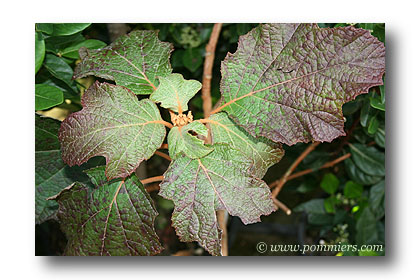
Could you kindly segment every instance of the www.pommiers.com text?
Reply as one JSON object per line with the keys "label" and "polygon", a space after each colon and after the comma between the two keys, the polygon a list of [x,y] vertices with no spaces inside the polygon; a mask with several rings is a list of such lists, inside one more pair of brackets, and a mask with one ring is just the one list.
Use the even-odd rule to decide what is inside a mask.
{"label": "www.pommiers.com text", "polygon": [[365,251],[382,252],[384,249],[384,245],[365,245],[357,246],[359,245],[341,244],[318,244],[314,245],[284,244],[268,244],[268,245],[264,242],[259,242],[256,246],[256,248],[259,253],[274,252],[292,252],[304,254],[316,252],[356,252]]}

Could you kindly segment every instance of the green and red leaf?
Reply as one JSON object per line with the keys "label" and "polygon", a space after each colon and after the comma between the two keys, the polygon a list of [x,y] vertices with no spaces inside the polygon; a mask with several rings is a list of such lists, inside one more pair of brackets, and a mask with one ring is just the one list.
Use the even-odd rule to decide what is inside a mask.
{"label": "green and red leaf", "polygon": [[344,119],[342,112],[342,105],[363,93],[367,93],[370,87],[382,84],[382,76],[385,70],[385,45],[374,37],[366,30],[349,27],[329,29],[320,28],[315,24],[265,24],[258,27],[240,38],[237,51],[233,54],[228,54],[222,65],[221,92],[224,100],[217,111],[225,110],[237,124],[243,127],[253,136],[264,136],[274,141],[292,145],[299,142],[320,141],[331,141],[337,137],[345,134],[343,129]]}
{"label": "green and red leaf", "polygon": [[241,152],[253,162],[252,167],[252,174],[261,179],[265,174],[268,168],[280,161],[284,154],[284,151],[280,144],[277,144],[263,137],[256,138],[252,136],[243,129],[237,125],[230,119],[226,113],[221,112],[216,114],[211,115],[208,121],[207,121],[210,126],[213,143],[222,143],[227,144],[232,148]]}
{"label": "green and red leaf", "polygon": [[150,158],[163,142],[166,134],[165,123],[162,119],[156,105],[148,99],[138,101],[136,95],[126,88],[105,83],[96,82],[84,94],[82,100],[83,109],[71,115],[64,120],[59,131],[59,137],[61,144],[61,150],[64,162],[71,166],[80,165],[93,156],[104,156],[106,160],[106,175],[108,179],[127,177],[137,168],[142,161]]}
{"label": "green and red leaf", "polygon": [[203,157],[210,153],[214,149],[210,146],[204,144],[204,139],[207,135],[208,131],[205,125],[197,121],[188,124],[181,127],[173,127],[170,131],[168,135],[168,149],[170,157],[174,159],[181,153],[185,154],[188,157],[194,159]]}
{"label": "green and red leaf", "polygon": [[79,78],[92,75],[106,79],[115,81],[117,85],[125,86],[131,90],[136,94],[149,94],[156,90],[158,83],[158,76],[164,77],[170,74],[172,70],[169,60],[170,54],[173,49],[172,44],[160,41],[156,31],[134,31],[129,34],[121,37],[105,48],[98,50],[91,50],[84,48],[80,48],[79,53],[82,62],[77,65],[74,74],[74,78]]}
{"label": "green and red leaf", "polygon": [[164,179],[160,185],[160,195],[174,202],[175,206],[172,218],[173,224],[180,239],[186,242],[197,241],[213,255],[221,255],[221,231],[217,223],[216,210],[226,210],[231,215],[240,217],[244,225],[260,221],[260,215],[268,215],[275,210],[270,191],[265,182],[251,175],[249,171],[253,162],[247,158],[240,152],[230,148],[229,146],[216,144],[213,151],[203,158],[197,159],[181,156],[172,161],[164,175]]}
{"label": "green and red leaf", "polygon": [[87,171],[86,172],[96,186],[93,190],[78,182],[74,183],[63,190],[57,195],[48,199],[57,201],[59,205],[58,214],[62,229],[68,240],[64,255],[73,256],[87,256],[91,255],[108,256],[118,256],[155,255],[163,249],[154,230],[154,219],[158,214],[150,197],[135,174],[123,180],[117,179],[108,182],[105,176],[105,167],[101,166]]}

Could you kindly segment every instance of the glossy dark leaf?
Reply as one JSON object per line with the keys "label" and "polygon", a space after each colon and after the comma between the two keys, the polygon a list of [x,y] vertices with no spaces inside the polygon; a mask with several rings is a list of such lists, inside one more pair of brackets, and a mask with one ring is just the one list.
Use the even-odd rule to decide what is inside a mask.
{"label": "glossy dark leaf", "polygon": [[330,159],[330,155],[327,152],[319,150],[315,150],[310,153],[310,154],[306,156],[302,162],[302,168],[309,168],[313,170],[317,170]]}
{"label": "glossy dark leaf", "polygon": [[329,214],[323,214],[313,213],[309,213],[308,216],[308,223],[312,225],[321,226],[331,225],[333,223],[334,217],[333,215]]}
{"label": "glossy dark leaf", "polygon": [[385,181],[383,180],[371,187],[369,194],[369,201],[372,211],[375,215],[378,220],[382,218],[385,214],[385,204],[384,206],[385,200]]}
{"label": "glossy dark leaf", "polygon": [[324,199],[314,199],[310,200],[301,204],[294,208],[294,211],[299,212],[304,211],[309,214],[309,213],[316,214],[325,214],[326,212],[324,206]]}
{"label": "glossy dark leaf", "polygon": [[366,29],[370,32],[373,32],[373,29],[375,25],[374,23],[360,23],[359,26],[364,29]]}
{"label": "glossy dark leaf", "polygon": [[358,142],[364,144],[366,144],[370,142],[371,141],[371,137],[368,135],[367,130],[366,128],[359,126],[360,127],[356,127],[353,132],[353,135],[356,141],[355,140],[356,144]]}
{"label": "glossy dark leaf", "polygon": [[45,58],[44,65],[47,70],[51,73],[51,75],[58,79],[59,79],[64,82],[70,87],[72,87],[73,83],[72,79],[73,71],[71,67],[61,58],[51,54],[47,54]]}
{"label": "glossy dark leaf", "polygon": [[365,99],[362,104],[360,116],[360,123],[363,127],[367,127],[369,123],[369,119],[370,119],[373,113],[373,110],[371,106],[370,107],[370,102],[368,98],[365,98]]}
{"label": "glossy dark leaf", "polygon": [[368,129],[368,134],[372,135],[376,133],[379,126],[379,121],[377,117],[375,116],[374,116],[370,119]]}
{"label": "glossy dark leaf", "polygon": [[53,33],[53,24],[49,23],[37,23],[36,26],[36,31],[42,32],[49,35]]}
{"label": "glossy dark leaf", "polygon": [[77,100],[79,104],[80,102],[80,91],[74,82],[71,87],[66,83],[59,79],[58,79],[51,75],[49,71],[40,71],[35,77],[35,84],[44,84],[56,87],[62,91],[64,96],[64,99]]}
{"label": "glossy dark leaf", "polygon": [[374,215],[369,207],[365,207],[357,222],[356,229],[357,230],[356,237],[356,241],[359,246],[371,244],[377,244],[378,238],[378,233],[376,223],[376,219]]}
{"label": "glossy dark leaf", "polygon": [[385,148],[385,127],[381,125],[378,128],[374,138],[376,143],[380,146],[380,147]]}
{"label": "glossy dark leaf", "polygon": [[53,31],[52,35],[55,36],[60,36],[71,35],[79,32],[85,29],[91,25],[88,23],[59,23],[57,24],[53,24]]}
{"label": "glossy dark leaf", "polygon": [[276,142],[281,142],[291,145],[298,142],[321,141],[331,141],[338,136],[345,135],[343,128],[344,123],[341,108],[344,103],[353,99],[359,94],[368,92],[369,87],[382,84],[382,76],[385,70],[385,46],[375,38],[366,30],[350,27],[331,29],[321,29],[311,24],[266,24],[258,27],[240,38],[237,51],[233,54],[228,54],[222,65],[222,74],[221,89],[223,100],[220,109],[226,111],[240,125],[253,135],[266,137]]}
{"label": "glossy dark leaf", "polygon": [[63,92],[59,89],[56,87],[44,84],[36,84],[35,87],[35,110],[44,110],[60,104],[63,102]]}
{"label": "glossy dark leaf", "polygon": [[385,43],[385,24],[383,23],[378,23],[374,26],[372,35],[373,35],[379,39],[380,41]]}
{"label": "glossy dark leaf", "polygon": [[186,50],[181,49],[177,49],[172,53],[171,58],[171,65],[174,69],[178,68],[182,68],[183,67],[183,63],[182,58],[185,51]]}
{"label": "glossy dark leaf", "polygon": [[45,43],[42,35],[40,32],[36,32],[35,35],[35,72],[36,74],[41,67],[45,56]]}
{"label": "glossy dark leaf", "polygon": [[369,147],[361,144],[356,143],[354,144],[349,144],[351,151],[352,159],[357,166],[366,173],[373,176],[385,176],[385,154],[373,147]]}
{"label": "glossy dark leaf", "polygon": [[72,45],[64,49],[59,53],[64,57],[65,57],[73,59],[79,59],[79,52],[78,52],[81,47],[84,47],[88,49],[98,49],[102,48],[106,46],[106,43],[103,42],[98,40],[89,39]]}
{"label": "glossy dark leaf", "polygon": [[383,111],[385,111],[385,103],[383,103],[381,99],[379,98],[381,97],[374,97],[376,98],[371,98],[370,100],[370,104],[373,108]]}
{"label": "glossy dark leaf", "polygon": [[84,185],[77,182],[67,187],[57,195],[48,199],[58,201],[59,207],[57,215],[60,221],[61,227],[68,240],[64,255],[79,256],[97,255],[102,256],[121,256],[152,255],[157,254],[163,249],[154,230],[154,219],[158,214],[149,195],[145,190],[140,181],[134,174],[124,179],[113,180],[108,182],[105,176],[105,167],[104,166],[85,171],[97,187],[92,192]]}
{"label": "glossy dark leaf", "polygon": [[68,99],[74,101],[74,100],[80,103],[80,95],[78,91],[76,86],[70,87],[67,84],[60,80],[50,75],[48,77],[44,77],[40,79],[40,83],[58,88],[59,89],[63,92],[63,97],[64,99]]}
{"label": "glossy dark leaf", "polygon": [[58,204],[54,201],[46,201],[47,198],[56,194],[76,180],[83,181],[87,179],[79,167],[69,167],[61,160],[60,145],[58,139],[58,132],[60,125],[59,121],[52,119],[35,115],[35,222],[39,224],[49,219],[54,218],[58,208]]}
{"label": "glossy dark leaf", "polygon": [[62,51],[66,48],[84,41],[87,40],[79,33],[78,33],[68,36],[52,36],[45,39],[46,49],[47,52],[50,52],[56,54],[56,55]]}
{"label": "glossy dark leaf", "polygon": [[346,170],[351,179],[356,182],[363,185],[371,185],[376,183],[380,181],[383,177],[381,176],[373,176],[366,173],[361,169],[355,165],[354,161],[350,158],[344,161]]}
{"label": "glossy dark leaf", "polygon": [[92,157],[100,155],[105,157],[107,161],[106,175],[109,179],[128,176],[136,169],[143,160],[149,159],[161,145],[166,134],[166,129],[156,105],[148,99],[138,101],[136,95],[126,88],[105,83],[96,82],[84,94],[82,100],[83,109],[67,117],[62,124],[59,135],[64,161],[71,166],[76,164],[80,165]]}
{"label": "glossy dark leaf", "polygon": [[357,99],[348,102],[344,104],[342,110],[343,108],[343,114],[346,116],[350,116],[360,109],[360,108],[362,105],[362,103],[360,97],[355,98]]}
{"label": "glossy dark leaf", "polygon": [[385,89],[384,85],[381,85],[380,87],[381,99],[381,103],[385,104]]}
{"label": "glossy dark leaf", "polygon": [[127,35],[120,37],[110,45],[100,50],[89,50],[85,48],[81,48],[79,52],[82,62],[77,65],[74,76],[76,79],[90,75],[94,75],[106,79],[115,81],[117,85],[125,86],[131,90],[136,94],[149,94],[156,90],[158,83],[158,76],[164,77],[170,74],[172,69],[168,59],[173,48],[171,44],[159,41],[156,31],[135,31]]}

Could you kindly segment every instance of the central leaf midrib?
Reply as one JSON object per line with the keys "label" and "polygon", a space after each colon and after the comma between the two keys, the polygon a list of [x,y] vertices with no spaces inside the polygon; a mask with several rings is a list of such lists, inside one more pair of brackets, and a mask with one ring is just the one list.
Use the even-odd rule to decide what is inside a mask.
{"label": "central leaf midrib", "polygon": [[43,99],[55,101],[60,100],[62,99],[59,97],[56,99],[48,98],[44,96],[40,95],[39,95],[35,93],[35,97],[43,98]]}
{"label": "central leaf midrib", "polygon": [[154,84],[150,81],[144,72],[139,69],[136,65],[124,56],[120,54],[115,50],[112,50],[113,52],[119,56],[124,60],[131,66],[141,74],[144,78],[144,80],[146,80],[155,91],[156,89],[156,88]]}
{"label": "central leaf midrib", "polygon": [[[209,120],[212,122],[217,125],[219,125],[231,133],[228,134],[233,134],[237,136],[239,138],[246,143],[246,145],[250,147],[250,148],[256,152],[256,153],[261,159],[264,163],[266,162],[262,156],[260,155],[258,150],[253,147],[253,145],[249,144],[247,140],[246,140],[236,133],[230,129],[226,126],[219,122],[214,120]],[[233,139],[231,137],[232,143],[234,143]]]}
{"label": "central leaf midrib", "polygon": [[364,153],[355,147],[354,145],[350,144],[349,145],[352,149],[353,150],[362,157],[362,158],[367,160],[377,165],[380,164],[378,165],[382,164],[378,161],[376,161],[376,159],[372,157],[368,156]]}
{"label": "central leaf midrib", "polygon": [[[92,134],[102,131],[106,130],[123,128],[127,127],[138,126],[142,126],[150,124],[160,124],[165,125],[159,120],[156,120],[152,121],[148,121],[144,123],[140,123],[128,124],[114,126],[101,128],[90,132],[82,135],[81,137],[86,137]],[[77,138],[76,139],[66,142],[70,144],[81,139]]]}
{"label": "central leaf midrib", "polygon": [[[353,60],[349,61],[344,61],[336,64],[330,65],[321,69],[296,77],[277,83],[268,86],[264,88],[249,92],[239,97],[237,97],[229,101],[218,108],[212,113],[215,113],[237,101],[247,97],[250,96],[254,95],[256,93],[260,92],[288,83],[292,82],[305,77],[317,74],[333,67],[339,66],[345,64],[353,62],[357,62],[359,60]],[[373,59],[378,57],[371,57],[368,59]]]}
{"label": "central leaf midrib", "polygon": [[[240,187],[234,184],[227,179],[225,178],[221,175],[211,170],[207,170],[217,176],[229,184],[235,189],[240,190],[241,192],[246,194],[253,203],[257,209],[261,211],[262,213],[264,212],[257,204],[254,200],[253,197],[244,191],[244,188],[240,188]],[[225,209],[228,210],[228,208]],[[221,197],[220,199],[222,200]],[[225,205],[224,202],[223,204]]]}

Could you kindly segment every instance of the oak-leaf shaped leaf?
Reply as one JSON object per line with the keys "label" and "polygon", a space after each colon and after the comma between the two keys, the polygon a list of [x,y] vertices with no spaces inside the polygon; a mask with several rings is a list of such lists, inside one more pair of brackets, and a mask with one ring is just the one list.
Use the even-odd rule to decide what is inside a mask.
{"label": "oak-leaf shaped leaf", "polygon": [[221,92],[223,99],[220,107],[213,112],[226,111],[233,120],[254,136],[263,136],[273,141],[292,145],[299,142],[322,141],[329,142],[339,136],[345,135],[342,105],[360,94],[368,92],[369,88],[382,84],[382,76],[385,71],[385,46],[367,30],[352,27],[332,28],[320,28],[315,24],[265,24],[259,26],[240,38],[237,51],[233,54],[229,53],[222,63]]}
{"label": "oak-leaf shaped leaf", "polygon": [[192,97],[201,89],[201,83],[195,80],[185,80],[181,74],[171,74],[165,77],[159,77],[160,83],[156,91],[153,92],[150,97],[151,100],[160,103],[161,107],[169,109],[180,114],[183,112],[188,110],[188,106],[187,104]]}
{"label": "oak-leaf shaped leaf", "polygon": [[159,195],[174,202],[174,210],[172,216],[172,223],[181,241],[186,242],[196,241],[213,255],[221,255],[221,231],[218,225],[216,215],[216,210],[226,210],[230,215],[237,216],[246,224],[258,222],[261,215],[268,215],[275,210],[269,187],[261,180],[251,175],[250,170],[252,162],[240,152],[231,148],[227,145],[213,144],[214,150],[203,158],[193,159],[186,156],[180,156],[173,160],[164,175],[164,179],[160,185]]}
{"label": "oak-leaf shaped leaf", "polygon": [[76,182],[66,188],[56,195],[48,199],[58,201],[59,208],[57,214],[62,229],[68,240],[64,255],[73,256],[139,256],[154,255],[160,252],[163,248],[154,229],[154,220],[158,214],[150,197],[135,174],[123,179],[116,179],[108,181],[105,175],[105,166],[101,166],[85,171],[96,187],[92,190],[80,182]]}
{"label": "oak-leaf shaped leaf", "polygon": [[161,145],[166,135],[165,124],[155,103],[148,99],[138,100],[136,95],[125,87],[97,82],[84,93],[82,100],[83,110],[72,114],[63,121],[59,133],[63,160],[70,166],[82,164],[92,157],[97,156],[104,156],[106,160],[106,175],[108,179],[127,177],[137,168],[142,161],[150,158]]}
{"label": "oak-leaf shaped leaf", "polygon": [[76,67],[73,78],[80,78],[92,75],[114,81],[119,85],[127,87],[136,94],[151,94],[158,86],[158,76],[162,77],[170,74],[172,70],[169,59],[171,53],[173,49],[172,43],[162,42],[158,39],[158,31],[143,31],[134,31],[127,35],[120,37],[108,46],[98,50],[90,50],[86,48],[80,48],[79,54],[82,61]]}

